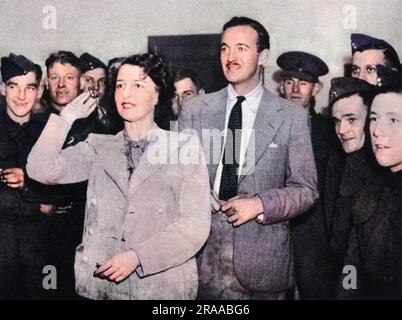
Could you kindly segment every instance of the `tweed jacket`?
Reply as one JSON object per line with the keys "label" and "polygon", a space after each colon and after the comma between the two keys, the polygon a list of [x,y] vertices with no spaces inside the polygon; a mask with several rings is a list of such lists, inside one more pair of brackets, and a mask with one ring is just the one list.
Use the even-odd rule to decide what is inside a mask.
{"label": "tweed jacket", "polygon": [[[46,184],[71,183],[88,180],[86,212],[82,243],[77,247],[75,263],[76,289],[78,294],[93,299],[192,299],[196,297],[198,279],[196,263],[194,257],[207,239],[210,229],[210,208],[208,174],[197,137],[192,137],[155,128],[147,136],[150,142],[130,180],[124,150],[124,136],[122,131],[116,135],[90,135],[85,141],[64,150],[60,150],[70,127],[60,116],[51,115],[48,123],[28,158],[27,171],[31,177]],[[142,265],[123,282],[116,284],[93,277],[97,264],[129,249],[134,249]]]}
{"label": "tweed jacket", "polygon": [[[316,168],[313,154],[308,122],[308,113],[295,105],[274,95],[265,89],[257,113],[254,125],[255,140],[247,146],[247,168],[243,167],[242,175],[239,177],[238,194],[257,195],[261,198],[264,207],[263,224],[251,221],[235,229],[233,241],[233,262],[236,275],[240,283],[250,291],[274,292],[283,291],[294,285],[294,276],[288,220],[307,211],[318,197]],[[201,138],[207,160],[211,185],[213,185],[220,159],[211,157],[216,151],[209,149],[212,145],[206,136],[206,128],[224,132],[227,98],[227,87],[220,91],[196,97],[184,106],[178,124],[178,131],[193,129]]]}

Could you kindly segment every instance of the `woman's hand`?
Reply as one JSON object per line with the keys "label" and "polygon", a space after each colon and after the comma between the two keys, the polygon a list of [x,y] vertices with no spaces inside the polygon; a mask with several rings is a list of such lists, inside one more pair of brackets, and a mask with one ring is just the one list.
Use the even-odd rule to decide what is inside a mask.
{"label": "woman's hand", "polygon": [[95,271],[94,276],[113,282],[118,283],[126,279],[129,275],[135,271],[140,264],[140,262],[136,254],[132,249],[123,253],[117,255],[110,259],[98,264],[99,268]]}
{"label": "woman's hand", "polygon": [[97,104],[97,99],[92,97],[91,94],[88,92],[80,95],[67,105],[63,109],[60,113],[60,116],[64,119],[71,125],[73,124],[75,120],[83,118],[87,118],[94,110]]}
{"label": "woman's hand", "polygon": [[24,171],[20,168],[10,168],[6,169],[0,169],[0,173],[1,181],[11,188],[18,189],[23,188],[24,184]]}

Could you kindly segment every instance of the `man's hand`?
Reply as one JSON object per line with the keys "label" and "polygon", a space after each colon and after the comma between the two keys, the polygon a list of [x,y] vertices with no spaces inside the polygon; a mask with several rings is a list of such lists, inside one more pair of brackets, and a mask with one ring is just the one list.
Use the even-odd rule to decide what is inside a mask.
{"label": "man's hand", "polygon": [[80,95],[71,102],[61,111],[60,116],[64,119],[71,125],[73,124],[75,120],[83,118],[87,118],[92,112],[95,108],[97,104],[97,99],[92,97],[90,93],[88,92]]}
{"label": "man's hand", "polygon": [[23,188],[24,184],[24,171],[20,168],[9,168],[7,169],[0,169],[0,173],[1,181],[7,185],[9,187],[17,189]]}
{"label": "man's hand", "polygon": [[233,224],[234,227],[237,227],[251,220],[254,220],[259,214],[263,213],[263,205],[261,200],[258,196],[252,197],[245,197],[237,196],[230,199],[222,205],[221,211],[228,216],[228,222]]}
{"label": "man's hand", "polygon": [[50,204],[40,204],[40,210],[43,214],[48,215],[52,215],[54,206]]}
{"label": "man's hand", "polygon": [[140,264],[140,262],[136,254],[132,249],[123,253],[119,254],[108,260],[97,264],[98,269],[95,271],[94,276],[111,281],[118,283],[126,279],[129,275],[135,271]]}

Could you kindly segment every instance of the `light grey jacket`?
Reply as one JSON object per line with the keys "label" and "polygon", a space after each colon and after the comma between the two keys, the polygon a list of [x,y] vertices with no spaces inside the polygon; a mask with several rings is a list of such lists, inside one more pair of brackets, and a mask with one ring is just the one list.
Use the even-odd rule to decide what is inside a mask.
{"label": "light grey jacket", "polygon": [[[239,178],[238,194],[258,195],[261,199],[264,207],[263,224],[251,221],[235,229],[233,248],[234,269],[239,282],[250,291],[271,292],[283,291],[294,286],[292,250],[288,225],[288,220],[307,211],[319,196],[316,187],[317,179],[308,121],[308,114],[300,107],[274,95],[264,88],[263,94],[254,125],[255,139],[255,148],[248,147],[247,152],[252,160]],[[208,142],[202,129],[224,130],[227,100],[227,87],[217,92],[193,98],[184,106],[178,122],[178,130],[194,129],[202,139],[205,155],[207,159],[211,185],[213,186],[219,161],[213,161],[209,147],[214,144]],[[221,222],[219,218],[213,217],[212,224]]]}
{"label": "light grey jacket", "polygon": [[[156,129],[147,137],[152,141],[143,155],[130,180],[124,150],[124,138],[123,131],[114,136],[102,135],[90,135],[87,140],[65,150],[61,150],[70,127],[61,117],[52,114],[43,132],[28,158],[27,171],[32,178],[46,184],[65,184],[88,180],[86,214],[82,244],[77,247],[75,263],[76,289],[80,295],[93,299],[194,299],[197,291],[197,269],[194,257],[207,239],[210,229],[210,209],[209,188],[207,167],[198,160],[203,158],[198,138]],[[138,255],[141,265],[129,278],[118,285],[93,277],[96,264],[132,248]]]}

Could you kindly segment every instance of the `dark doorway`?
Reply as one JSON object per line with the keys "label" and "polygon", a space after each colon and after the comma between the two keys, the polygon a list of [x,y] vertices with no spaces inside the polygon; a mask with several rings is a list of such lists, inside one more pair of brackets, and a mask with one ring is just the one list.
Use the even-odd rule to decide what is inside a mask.
{"label": "dark doorway", "polygon": [[172,36],[150,36],[148,39],[148,52],[160,55],[168,65],[169,69],[171,73],[180,68],[192,70],[198,74],[201,80],[202,86],[207,93],[219,90],[226,86],[227,84],[221,68],[219,56],[220,40],[220,34],[210,34],[208,35],[194,35]]}

